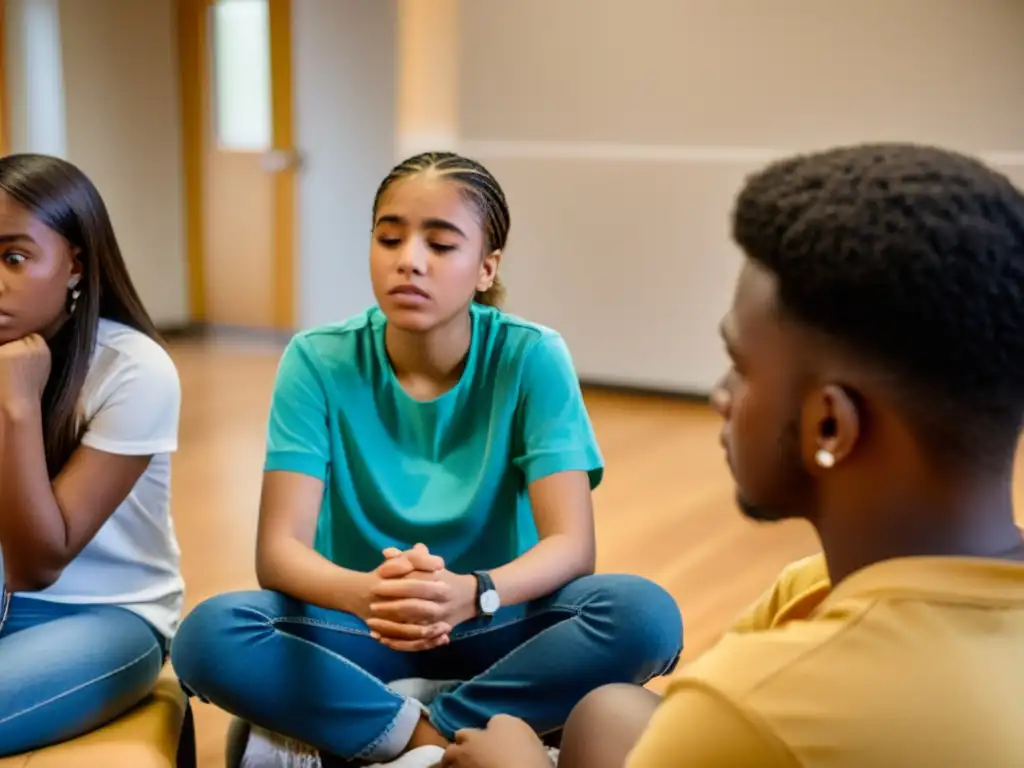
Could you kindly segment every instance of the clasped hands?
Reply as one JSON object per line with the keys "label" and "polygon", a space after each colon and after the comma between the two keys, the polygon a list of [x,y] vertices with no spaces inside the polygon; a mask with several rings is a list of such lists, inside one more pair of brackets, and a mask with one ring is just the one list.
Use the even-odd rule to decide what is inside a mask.
{"label": "clasped hands", "polygon": [[476,580],[474,576],[456,574],[446,569],[443,558],[430,553],[426,545],[418,544],[406,552],[392,547],[383,551],[384,561],[371,575],[364,618],[374,638],[391,649],[409,652],[427,650],[448,644],[452,629],[476,615]]}

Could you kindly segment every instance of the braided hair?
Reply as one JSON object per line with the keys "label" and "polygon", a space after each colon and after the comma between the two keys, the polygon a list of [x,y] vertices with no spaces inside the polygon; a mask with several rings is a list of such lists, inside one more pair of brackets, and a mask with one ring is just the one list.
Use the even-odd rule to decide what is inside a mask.
{"label": "braided hair", "polygon": [[[373,204],[373,215],[375,220],[380,200],[391,185],[400,180],[424,173],[429,173],[448,178],[459,185],[464,196],[477,210],[480,216],[484,235],[485,254],[504,250],[510,230],[510,211],[504,192],[494,176],[480,163],[451,152],[432,151],[412,156],[394,167],[378,187]],[[479,304],[500,307],[505,296],[505,289],[498,276],[487,291],[477,293],[474,300]]]}

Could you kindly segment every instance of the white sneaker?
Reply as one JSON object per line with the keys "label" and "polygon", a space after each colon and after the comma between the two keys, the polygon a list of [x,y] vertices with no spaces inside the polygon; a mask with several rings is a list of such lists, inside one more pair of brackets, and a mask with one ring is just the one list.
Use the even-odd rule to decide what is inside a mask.
{"label": "white sneaker", "polygon": [[368,768],[433,768],[439,764],[443,758],[445,750],[437,746],[428,745],[411,750],[392,762],[375,764]]}
{"label": "white sneaker", "polygon": [[296,740],[280,735],[256,726],[252,725],[239,768],[322,768],[321,760],[317,750]]}

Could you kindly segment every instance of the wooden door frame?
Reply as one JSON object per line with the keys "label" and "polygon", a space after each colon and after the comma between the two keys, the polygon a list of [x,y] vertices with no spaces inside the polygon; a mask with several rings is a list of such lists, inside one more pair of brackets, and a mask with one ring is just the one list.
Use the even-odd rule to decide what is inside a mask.
{"label": "wooden door frame", "polygon": [[[184,201],[190,318],[193,323],[203,323],[208,315],[205,279],[206,185],[205,175],[208,127],[212,122],[211,84],[209,77],[209,36],[207,13],[215,0],[176,0],[180,99],[184,184]],[[295,272],[297,244],[296,217],[297,168],[289,168],[273,174],[274,211],[273,232],[273,315],[275,329],[287,332],[295,329]],[[270,38],[272,150],[295,155],[291,0],[268,0]]]}
{"label": "wooden door frame", "polygon": [[6,2],[0,0],[0,156],[6,156],[10,151],[10,111],[9,88],[7,77],[6,54],[7,54],[6,37]]}

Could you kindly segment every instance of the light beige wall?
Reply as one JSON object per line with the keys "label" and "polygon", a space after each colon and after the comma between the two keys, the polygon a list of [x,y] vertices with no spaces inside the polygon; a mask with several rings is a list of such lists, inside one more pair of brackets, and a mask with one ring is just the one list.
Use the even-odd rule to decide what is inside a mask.
{"label": "light beige wall", "polygon": [[715,328],[727,304],[740,257],[728,240],[728,213],[744,176],[780,153],[860,140],[893,139],[935,142],[984,154],[1024,185],[1024,3],[1012,0],[669,0],[463,0],[459,10],[458,124],[460,148],[489,164],[506,188],[512,202],[512,240],[503,265],[510,291],[510,309],[563,330],[585,378],[692,391],[706,391],[724,364]]}
{"label": "light beige wall", "polygon": [[394,163],[396,147],[396,0],[293,0],[293,36],[297,145],[304,158],[298,193],[299,245],[297,291],[299,324],[304,327],[340,320],[365,309],[373,300],[368,268],[373,196],[379,183]]}
{"label": "light beige wall", "polygon": [[[723,361],[714,332],[740,258],[727,239],[727,212],[743,176],[780,152],[854,140],[891,138],[933,141],[984,153],[1024,183],[1024,4],[1017,0],[772,0],[515,0],[373,0],[294,0],[298,142],[307,160],[300,185],[300,296],[303,326],[347,315],[371,300],[365,275],[369,201],[376,183],[399,153],[453,143],[491,165],[511,195],[514,226],[505,267],[514,310],[563,330],[585,377],[697,391],[708,387]],[[46,80],[65,92],[51,104],[52,88],[30,98],[27,44],[8,48],[8,78],[21,78],[12,87],[15,148],[61,149],[95,178],[111,208],[127,259],[146,301],[161,324],[180,322],[186,315],[174,29],[170,0],[59,0],[61,76]],[[6,0],[10,20],[31,7],[53,6],[57,0]],[[50,108],[66,112],[63,128],[38,121]]]}
{"label": "light beige wall", "polygon": [[[61,0],[69,157],[92,175],[110,206],[132,274],[154,316],[167,325],[187,319],[181,148],[173,0]],[[300,327],[341,319],[365,308],[373,300],[367,277],[371,199],[377,184],[394,162],[396,107],[396,0],[293,0],[293,29],[295,116],[298,147],[303,157],[297,201],[299,226],[296,291]]]}
{"label": "light beige wall", "polygon": [[[12,137],[15,151],[41,151],[66,157],[90,175],[105,198],[133,278],[156,321],[163,325],[177,325],[188,320],[178,81],[174,0],[3,0],[7,14],[7,82],[12,104]],[[397,0],[293,0],[293,37],[297,143],[304,160],[299,185],[298,324],[304,326],[336,320],[364,309],[373,299],[368,280],[370,206],[376,186],[397,159]],[[454,114],[454,106],[428,94],[422,99],[414,98],[405,123],[431,131]],[[421,62],[430,58],[421,47],[412,53]],[[450,32],[445,48],[454,49]]]}
{"label": "light beige wall", "polygon": [[455,145],[458,129],[458,26],[459,0],[398,0],[398,98],[397,109],[398,155],[404,157],[421,151],[450,149]]}
{"label": "light beige wall", "polygon": [[5,40],[4,83],[9,111],[10,152],[33,152],[63,156],[66,151],[66,129],[59,15],[59,0],[4,0],[4,32]]}
{"label": "light beige wall", "polygon": [[110,211],[128,268],[153,319],[161,326],[177,326],[188,321],[185,270],[182,173],[173,0],[4,0],[6,16],[5,84],[10,100],[11,148],[14,152],[37,152],[64,157],[79,166],[96,184]]}
{"label": "light beige wall", "polygon": [[184,228],[182,163],[174,5],[171,0],[61,0],[60,10],[68,159],[81,167],[97,185],[111,213],[120,244],[133,279],[151,315],[160,326],[175,326],[188,321]]}

